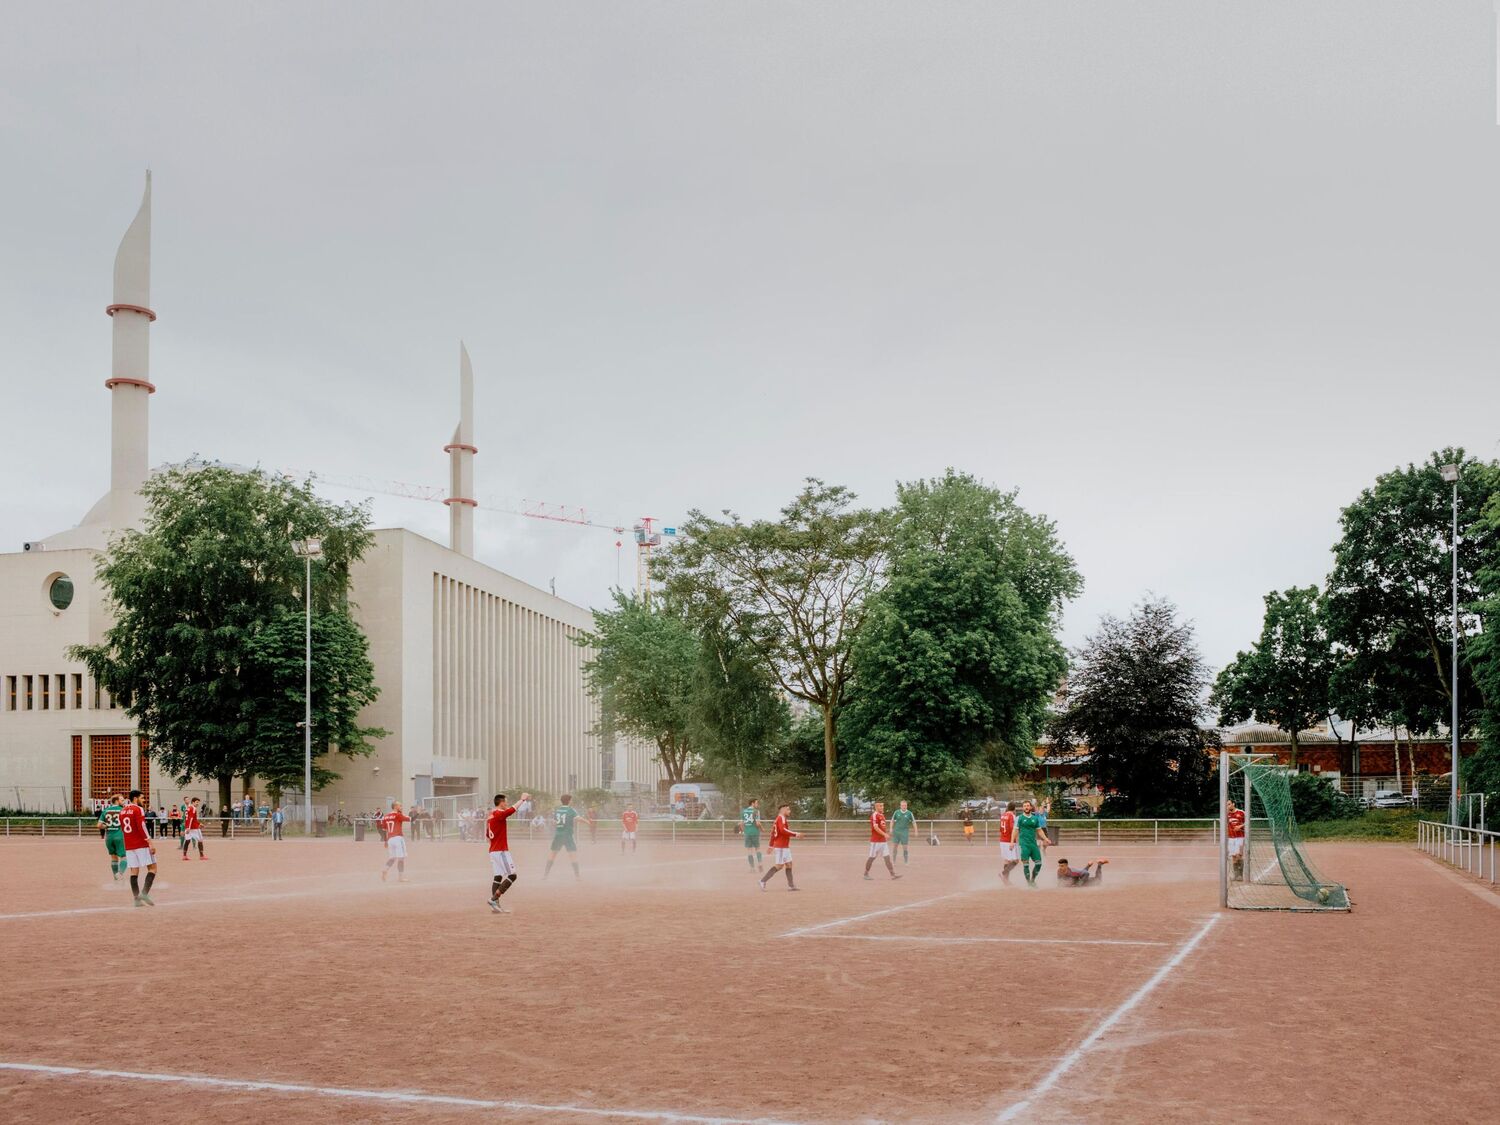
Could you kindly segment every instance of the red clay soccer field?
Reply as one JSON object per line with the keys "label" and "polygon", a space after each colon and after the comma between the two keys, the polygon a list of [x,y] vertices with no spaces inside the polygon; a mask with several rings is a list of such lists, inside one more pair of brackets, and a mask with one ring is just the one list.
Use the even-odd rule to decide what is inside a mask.
{"label": "red clay soccer field", "polygon": [[[798,893],[758,890],[738,846],[653,844],[626,858],[613,843],[582,844],[582,882],[563,864],[543,883],[541,844],[522,844],[510,916],[487,910],[488,865],[478,845],[415,842],[405,885],[381,884],[377,842],[225,840],[208,839],[210,862],[181,862],[165,840],[154,908],[131,909],[128,889],[113,884],[98,840],[0,842],[0,951],[8,968],[0,1043],[0,1118],[8,1122],[150,1120],[154,1125],[222,1120],[656,1122],[1123,1122],[1500,1120],[1492,1063],[1500,1053],[1499,899],[1404,845],[1314,845],[1316,861],[1350,886],[1354,913],[1313,915],[1219,911],[1211,847],[1116,847],[1104,886],[1084,889],[1001,887],[994,847],[915,848],[902,880],[861,881],[864,848],[840,844],[797,848]],[[1079,864],[1092,849],[1061,850]]]}

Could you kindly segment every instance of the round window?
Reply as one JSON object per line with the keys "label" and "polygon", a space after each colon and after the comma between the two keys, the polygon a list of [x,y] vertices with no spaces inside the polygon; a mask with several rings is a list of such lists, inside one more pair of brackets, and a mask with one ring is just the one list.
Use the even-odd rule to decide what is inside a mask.
{"label": "round window", "polygon": [[66,610],[71,604],[74,597],[74,585],[71,579],[65,575],[58,575],[52,579],[48,587],[48,597],[53,607],[59,611]]}

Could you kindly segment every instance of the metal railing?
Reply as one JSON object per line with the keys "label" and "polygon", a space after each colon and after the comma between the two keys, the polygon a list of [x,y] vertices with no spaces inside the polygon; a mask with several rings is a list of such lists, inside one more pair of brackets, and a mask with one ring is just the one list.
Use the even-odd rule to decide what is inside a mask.
{"label": "metal railing", "polygon": [[1497,853],[1500,848],[1500,833],[1491,831],[1423,820],[1418,823],[1418,848],[1441,861],[1481,879],[1485,878],[1486,864],[1488,864],[1488,879],[1491,884],[1497,883]]}
{"label": "metal railing", "polygon": [[[1106,819],[1052,818],[1046,831],[1058,831],[1060,841],[1096,844],[1180,844],[1217,846],[1220,821],[1215,817],[1196,818]],[[675,819],[642,817],[636,830],[639,841],[730,844],[741,840],[739,819]],[[960,820],[918,819],[909,834],[912,846],[926,844],[934,835],[942,845],[961,845],[971,838],[974,846],[998,845],[998,821],[973,821],[973,837],[966,837]],[[799,843],[856,843],[869,841],[869,824],[865,818],[833,820],[793,819],[791,827],[801,834]],[[458,820],[419,821],[402,826],[407,839],[484,839],[484,817],[465,822]],[[596,833],[582,817],[574,823],[575,838],[584,841],[596,836],[602,842],[618,842],[623,825],[619,817],[598,818]],[[550,817],[544,815],[539,822],[510,820],[509,837],[514,840],[550,840],[553,831]],[[354,823],[363,826],[366,835],[379,835],[374,818],[356,818]],[[763,842],[769,838],[771,819],[765,818],[761,830]]]}
{"label": "metal railing", "polygon": [[[1220,821],[1215,817],[1197,818],[1052,818],[1046,830],[1058,832],[1060,842],[1102,845],[1144,844],[1217,846]],[[640,819],[636,834],[641,841],[680,843],[738,843],[740,819]],[[95,816],[0,816],[0,837],[93,838],[99,833]],[[910,832],[911,845],[922,845],[935,836],[942,845],[990,846],[998,843],[998,821],[974,820],[972,837],[966,837],[960,820],[918,819]],[[857,843],[869,840],[869,824],[865,818],[833,820],[793,820],[792,828],[802,834],[798,843]],[[468,819],[426,819],[404,825],[404,834],[412,841],[484,840],[484,816]],[[205,839],[272,838],[272,828],[269,819],[204,818],[201,824]],[[596,836],[600,842],[619,842],[623,822],[618,817],[598,818],[596,831],[582,818],[575,822],[575,837],[583,842]],[[319,823],[315,835],[357,836],[356,825],[364,829],[363,835],[379,838],[375,819],[366,817],[342,818],[332,824]],[[511,839],[550,840],[553,831],[550,816],[541,821],[511,822]],[[287,837],[302,837],[301,822],[289,815],[282,832]],[[155,821],[154,840],[176,841],[181,837]],[[762,839],[768,841],[771,825],[769,817],[762,822]]]}

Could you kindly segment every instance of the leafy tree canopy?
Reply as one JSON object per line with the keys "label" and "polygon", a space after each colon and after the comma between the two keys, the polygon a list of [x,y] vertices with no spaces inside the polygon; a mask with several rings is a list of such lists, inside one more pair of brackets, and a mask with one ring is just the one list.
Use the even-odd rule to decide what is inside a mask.
{"label": "leafy tree canopy", "polygon": [[853,648],[854,685],[845,722],[845,775],[858,788],[880,796],[940,805],[968,790],[971,767],[982,760],[991,773],[1018,773],[1030,768],[1049,702],[1066,667],[1066,654],[1055,633],[1063,602],[1082,585],[1071,559],[1058,542],[1053,525],[1020,509],[1013,493],[1004,493],[951,470],[942,478],[900,485],[892,517],[888,583],[871,599],[867,621]]}
{"label": "leafy tree canopy", "polygon": [[1110,795],[1110,808],[1137,815],[1196,815],[1214,805],[1218,735],[1199,726],[1208,676],[1190,624],[1178,621],[1176,607],[1166,599],[1154,598],[1143,601],[1126,621],[1105,615],[1098,629],[1076,654],[1063,706],[1050,726],[1058,753],[1079,756],[1090,780]]}
{"label": "leafy tree canopy", "polygon": [[1329,684],[1334,666],[1333,654],[1321,618],[1319,591],[1313,586],[1266,594],[1262,634],[1249,651],[1238,653],[1234,661],[1218,675],[1209,703],[1218,709],[1220,724],[1240,723],[1252,718],[1278,727],[1290,734],[1292,766],[1297,764],[1298,732],[1329,716]]}
{"label": "leafy tree canopy", "polygon": [[823,719],[825,802],[831,814],[838,807],[836,722],[852,675],[850,651],[865,618],[866,600],[878,583],[885,550],[884,526],[881,514],[856,507],[851,491],[810,478],[800,493],[782,511],[780,519],[745,523],[728,511],[719,520],[694,510],[681,528],[678,545],[657,562],[668,596],[704,625],[720,628],[739,639],[786,695],[817,707]]}
{"label": "leafy tree canopy", "polygon": [[[113,620],[99,645],[78,647],[73,653],[109,692],[124,703],[160,766],[183,783],[194,777],[217,779],[226,803],[231,777],[260,775],[275,783],[301,777],[303,698],[303,564],[292,543],[320,536],[324,555],[313,564],[314,663],[313,726],[316,753],[367,754],[384,731],[357,725],[358,711],[377,697],[365,638],[348,613],[349,570],[373,541],[364,507],[329,505],[309,485],[256,471],[197,465],[173,468],[154,476],[141,488],[148,507],[145,527],[119,536],[99,561],[98,572],[110,605]],[[316,776],[325,781],[337,776],[323,763]]]}

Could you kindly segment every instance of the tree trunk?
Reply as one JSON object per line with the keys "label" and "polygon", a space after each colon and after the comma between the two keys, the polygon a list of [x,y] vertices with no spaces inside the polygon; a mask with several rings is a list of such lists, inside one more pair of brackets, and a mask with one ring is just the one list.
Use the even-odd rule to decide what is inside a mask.
{"label": "tree trunk", "polygon": [[219,812],[228,808],[231,796],[232,782],[232,775],[222,775],[217,778],[219,790]]}
{"label": "tree trunk", "polygon": [[1299,747],[1298,738],[1298,734],[1296,730],[1290,731],[1290,765],[1292,770],[1296,771],[1298,767],[1298,751]]}
{"label": "tree trunk", "polygon": [[832,819],[840,814],[837,782],[834,771],[836,760],[835,725],[832,706],[828,704],[823,704],[823,715],[825,763],[825,818]]}

